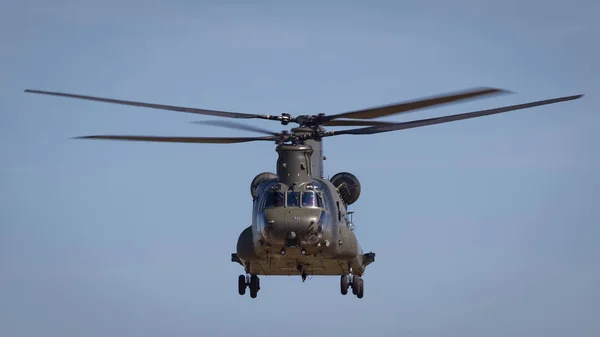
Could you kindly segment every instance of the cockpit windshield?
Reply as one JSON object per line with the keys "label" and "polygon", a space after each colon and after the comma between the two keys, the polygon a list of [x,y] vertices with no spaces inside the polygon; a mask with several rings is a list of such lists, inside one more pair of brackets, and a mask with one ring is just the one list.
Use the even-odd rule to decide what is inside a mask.
{"label": "cockpit windshield", "polygon": [[306,191],[302,193],[302,207],[317,207],[321,208],[323,207],[323,203],[320,194],[317,193],[313,191]]}
{"label": "cockpit windshield", "polygon": [[284,204],[284,195],[280,192],[276,191],[272,191],[268,193],[265,205],[266,208],[273,207],[282,207]]}
{"label": "cockpit windshield", "polygon": [[[288,207],[308,207],[323,208],[324,206],[321,194],[314,191],[290,191],[286,192],[276,191],[271,191],[267,193],[264,208],[281,207],[285,205]],[[285,196],[287,196],[287,200],[283,200]]]}
{"label": "cockpit windshield", "polygon": [[288,207],[299,206],[300,192],[296,192],[288,191],[287,196],[287,205]]}

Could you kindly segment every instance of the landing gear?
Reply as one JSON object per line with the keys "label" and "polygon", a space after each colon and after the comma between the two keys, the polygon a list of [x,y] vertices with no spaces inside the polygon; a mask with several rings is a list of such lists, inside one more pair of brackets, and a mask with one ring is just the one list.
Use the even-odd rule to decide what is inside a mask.
{"label": "landing gear", "polygon": [[239,275],[238,282],[238,290],[240,295],[245,295],[246,287],[246,276],[244,275]]}
{"label": "landing gear", "polygon": [[341,284],[340,282],[341,289],[341,293],[342,295],[346,295],[348,292],[349,282],[348,280],[349,276],[347,275],[342,275],[341,278]]}
{"label": "landing gear", "polygon": [[364,292],[364,281],[362,278],[358,278],[358,287],[356,295],[359,299],[363,298]]}
{"label": "landing gear", "polygon": [[240,295],[245,295],[246,287],[248,287],[250,291],[250,298],[256,298],[257,294],[260,289],[260,280],[256,274],[252,274],[248,276],[242,275],[238,276],[238,291]]}
{"label": "landing gear", "polygon": [[352,293],[359,298],[363,298],[364,292],[364,280],[360,276],[354,275],[342,275],[340,283],[341,291],[342,296],[348,294],[348,288],[352,288]]}
{"label": "landing gear", "polygon": [[249,287],[250,291],[250,297],[252,298],[256,298],[257,296],[257,294],[260,289],[259,279],[257,275],[252,274],[250,277]]}

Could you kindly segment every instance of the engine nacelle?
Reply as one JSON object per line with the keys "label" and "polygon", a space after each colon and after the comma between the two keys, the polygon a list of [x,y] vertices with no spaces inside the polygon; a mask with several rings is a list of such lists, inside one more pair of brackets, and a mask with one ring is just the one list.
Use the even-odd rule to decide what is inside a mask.
{"label": "engine nacelle", "polygon": [[254,200],[257,196],[256,189],[257,189],[259,185],[269,180],[275,179],[279,177],[275,174],[270,172],[263,172],[261,173],[260,173],[252,180],[250,188],[251,195]]}
{"label": "engine nacelle", "polygon": [[354,175],[348,172],[341,172],[334,175],[330,180],[330,181],[337,189],[343,201],[348,205],[350,205],[357,201],[360,195],[361,190],[361,186],[358,178]]}

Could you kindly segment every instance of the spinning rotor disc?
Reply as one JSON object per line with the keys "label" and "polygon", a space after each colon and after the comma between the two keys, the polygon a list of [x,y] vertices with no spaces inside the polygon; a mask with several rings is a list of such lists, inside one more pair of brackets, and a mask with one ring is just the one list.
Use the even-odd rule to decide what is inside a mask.
{"label": "spinning rotor disc", "polygon": [[[407,129],[485,116],[578,99],[584,95],[567,96],[544,100],[447,116],[416,120],[398,123],[377,121],[372,119],[400,114],[431,107],[495,95],[511,93],[501,89],[483,87],[396,103],[388,105],[329,115],[325,114],[291,116],[290,114],[272,115],[233,112],[166,105],[75,94],[26,89],[24,92],[96,101],[107,103],[135,106],[213,116],[241,119],[260,119],[278,121],[282,124],[296,123],[303,127],[311,129],[313,133],[298,133],[286,131],[277,133],[264,129],[230,121],[203,121],[195,123],[212,125],[261,133],[267,135],[260,137],[176,137],[125,135],[99,135],[75,137],[77,139],[94,139],[159,142],[194,143],[228,144],[258,141],[273,141],[277,143],[291,142],[301,142],[308,139],[320,140],[325,137],[344,135],[366,135]],[[359,128],[336,131],[325,131],[321,126],[364,126]]]}

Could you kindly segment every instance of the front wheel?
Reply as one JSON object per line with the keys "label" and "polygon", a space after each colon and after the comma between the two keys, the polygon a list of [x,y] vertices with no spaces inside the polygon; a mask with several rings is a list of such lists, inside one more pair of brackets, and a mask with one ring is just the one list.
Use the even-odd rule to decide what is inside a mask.
{"label": "front wheel", "polygon": [[346,275],[342,275],[341,278],[340,284],[341,290],[340,288],[341,292],[342,295],[346,295],[348,292],[349,283],[348,280],[348,276]]}
{"label": "front wheel", "polygon": [[249,286],[250,290],[250,297],[252,298],[256,298],[257,296],[257,294],[260,288],[259,281],[259,279],[257,275],[252,274],[250,277],[250,282]]}
{"label": "front wheel", "polygon": [[359,285],[361,279],[359,276],[355,275],[353,275],[351,284],[352,290],[353,295],[357,295],[359,290],[360,284]]}

